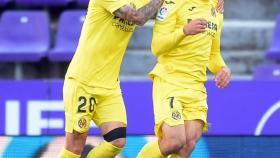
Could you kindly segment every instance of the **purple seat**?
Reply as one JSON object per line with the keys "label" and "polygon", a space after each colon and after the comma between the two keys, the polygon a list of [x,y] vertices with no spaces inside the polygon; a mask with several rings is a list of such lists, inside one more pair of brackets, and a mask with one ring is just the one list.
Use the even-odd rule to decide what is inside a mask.
{"label": "purple seat", "polygon": [[49,52],[48,56],[51,61],[70,61],[72,58],[78,44],[79,38],[83,23],[85,18],[86,12],[85,10],[76,10],[72,11],[66,11],[62,13],[58,26],[58,28],[56,38],[55,48]]}
{"label": "purple seat", "polygon": [[255,68],[254,75],[254,80],[280,80],[280,64],[262,64],[264,65],[259,65]]}
{"label": "purple seat", "polygon": [[49,18],[47,13],[42,11],[5,11],[2,16],[0,26],[0,61],[38,61],[46,55],[48,48],[49,50],[50,41]]}
{"label": "purple seat", "polygon": [[81,6],[88,6],[90,0],[77,0],[77,3]]}
{"label": "purple seat", "polygon": [[280,14],[279,14],[276,21],[276,25],[274,31],[274,33],[271,46],[269,50],[266,52],[266,56],[268,59],[275,60],[280,60]]}
{"label": "purple seat", "polygon": [[3,6],[12,1],[10,0],[0,0],[0,6]]}
{"label": "purple seat", "polygon": [[73,1],[74,0],[16,0],[16,3],[20,5],[38,6],[64,6]]}

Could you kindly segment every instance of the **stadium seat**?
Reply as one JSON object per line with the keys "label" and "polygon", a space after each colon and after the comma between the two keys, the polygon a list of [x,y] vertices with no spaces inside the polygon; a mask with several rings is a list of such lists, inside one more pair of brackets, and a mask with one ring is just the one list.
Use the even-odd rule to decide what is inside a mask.
{"label": "stadium seat", "polygon": [[16,4],[22,5],[35,6],[64,6],[73,1],[74,0],[16,0]]}
{"label": "stadium seat", "polygon": [[89,0],[77,0],[78,4],[81,6],[88,6],[89,2]]}
{"label": "stadium seat", "polygon": [[280,60],[280,14],[279,14],[276,21],[276,24],[273,37],[272,42],[270,49],[266,52],[266,56],[268,59],[275,60]]}
{"label": "stadium seat", "polygon": [[7,11],[3,13],[0,24],[0,61],[14,61],[12,62],[21,61],[38,61],[45,56],[49,48],[50,42],[49,18],[47,13],[42,11]]}
{"label": "stadium seat", "polygon": [[259,65],[255,68],[254,75],[254,80],[280,80],[280,64],[262,64],[264,65]]}
{"label": "stadium seat", "polygon": [[51,61],[68,61],[72,58],[78,44],[80,34],[83,23],[85,18],[86,12],[85,10],[76,10],[72,11],[66,11],[62,13],[58,26],[58,28],[56,38],[55,48],[49,52],[48,56]]}
{"label": "stadium seat", "polygon": [[3,6],[10,2],[12,0],[0,0],[0,6]]}

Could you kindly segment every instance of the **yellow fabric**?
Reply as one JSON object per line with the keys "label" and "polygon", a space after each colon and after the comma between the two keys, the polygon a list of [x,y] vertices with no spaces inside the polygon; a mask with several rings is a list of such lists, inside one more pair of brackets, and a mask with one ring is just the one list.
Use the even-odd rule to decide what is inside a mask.
{"label": "yellow fabric", "polygon": [[80,158],[80,155],[75,154],[70,151],[69,151],[64,148],[63,148],[58,157],[59,158]]}
{"label": "yellow fabric", "polygon": [[176,154],[173,154],[169,157],[172,158],[183,158],[181,156]]}
{"label": "yellow fabric", "polygon": [[[184,1],[178,0],[174,0],[173,3],[164,3],[157,16],[156,22],[153,30],[152,51],[158,58],[158,63],[150,74],[152,77],[159,76],[170,82],[182,87],[203,91],[205,91],[204,83],[207,79],[206,71],[207,67],[215,74],[221,67],[225,65],[220,53],[220,36],[222,28],[223,18],[223,14],[216,13],[214,1],[208,0],[190,0]],[[183,33],[183,26],[193,20],[198,18],[203,18],[207,20],[208,24],[205,32],[191,36],[185,36]]]}
{"label": "yellow fabric", "polygon": [[160,150],[159,146],[158,141],[152,141],[154,142],[150,142],[145,145],[141,150],[138,155],[137,158],[165,158],[165,156],[163,156]]}
{"label": "yellow fabric", "polygon": [[161,127],[164,122],[170,126],[174,126],[184,124],[184,121],[189,120],[200,120],[204,122],[203,132],[207,131],[208,127],[207,118],[207,113],[208,109],[207,102],[207,94],[201,91],[185,88],[175,85],[169,83],[159,77],[154,77],[153,86],[153,98],[154,106],[155,128],[155,135],[161,139],[162,135]]}
{"label": "yellow fabric", "polygon": [[95,147],[88,153],[87,158],[113,158],[120,153],[122,149],[117,147],[106,141],[103,141],[100,145]]}
{"label": "yellow fabric", "polygon": [[[220,46],[221,40],[220,36],[215,36],[213,40],[212,41],[212,45],[210,57],[210,61],[208,67],[208,68],[212,73],[216,74],[221,68],[221,67],[226,66],[226,65],[222,57],[220,51],[221,53]],[[220,20],[221,28],[223,25],[223,14],[217,14],[217,15],[221,21]],[[219,33],[221,34],[221,29]]]}
{"label": "yellow fabric", "polygon": [[112,89],[117,87],[119,83],[118,77],[123,56],[128,44],[130,38],[135,28],[134,24],[126,20],[121,19],[113,15],[113,12],[119,8],[127,4],[134,4],[137,9],[148,3],[148,0],[91,0],[89,6],[87,14],[82,30],[78,47],[74,56],[70,64],[66,74],[66,78],[74,78],[79,81],[89,86],[100,87]]}
{"label": "yellow fabric", "polygon": [[[83,133],[88,131],[90,125],[90,121],[93,120],[97,126],[101,125],[102,123],[115,121],[122,122],[127,124],[126,112],[120,88],[111,89],[97,88],[87,86],[79,82],[74,79],[66,79],[64,83],[63,93],[64,101],[66,122],[65,131],[70,133],[74,130],[78,132]],[[81,105],[85,103],[84,107]]]}

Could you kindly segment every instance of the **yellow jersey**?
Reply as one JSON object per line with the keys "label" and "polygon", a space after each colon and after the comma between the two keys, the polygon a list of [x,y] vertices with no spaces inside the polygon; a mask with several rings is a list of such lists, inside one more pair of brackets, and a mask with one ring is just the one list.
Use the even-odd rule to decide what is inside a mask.
{"label": "yellow jersey", "polygon": [[[215,73],[220,70],[221,67],[226,65],[220,53],[220,38],[223,22],[223,15],[216,12],[215,8],[217,1],[207,0],[170,0],[169,3],[164,3],[157,13],[155,25],[153,29],[152,51],[158,58],[158,62],[150,74],[151,78],[155,75],[160,77],[170,83],[183,87],[197,90],[206,91],[205,88],[204,83],[207,79],[206,71],[208,67],[211,72]],[[195,35],[185,36],[183,32],[183,26],[192,20],[202,18],[208,20],[206,31]]]}
{"label": "yellow jersey", "polygon": [[110,89],[117,88],[119,85],[119,75],[121,63],[126,49],[132,34],[135,29],[135,24],[126,20],[120,19],[112,13],[126,4],[133,4],[137,9],[140,8],[149,2],[149,0],[90,0],[90,1],[86,17],[82,30],[78,46],[73,58],[69,66],[66,74],[66,78],[73,78],[89,86]]}

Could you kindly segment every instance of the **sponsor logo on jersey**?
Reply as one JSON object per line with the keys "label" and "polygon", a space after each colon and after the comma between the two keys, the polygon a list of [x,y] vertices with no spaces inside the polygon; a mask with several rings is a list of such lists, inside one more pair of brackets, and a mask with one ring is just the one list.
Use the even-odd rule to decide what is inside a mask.
{"label": "sponsor logo on jersey", "polygon": [[[120,18],[116,16],[114,16],[112,22],[112,26],[113,26],[125,32],[133,32],[135,29],[135,24],[133,22],[126,20]],[[135,9],[136,9],[136,5],[134,3],[130,3],[131,6]]]}
{"label": "sponsor logo on jersey", "polygon": [[[207,23],[206,28],[207,28],[216,32],[217,32],[218,28],[218,25],[216,23],[209,21],[207,21]],[[191,19],[186,20],[188,21],[189,24],[192,20],[193,19]]]}
{"label": "sponsor logo on jersey", "polygon": [[112,22],[112,26],[113,26],[119,29],[120,30],[124,31],[125,32],[133,32],[135,28],[135,24],[133,22],[126,20],[120,18],[116,16],[115,15]]}
{"label": "sponsor logo on jersey", "polygon": [[[214,37],[216,33],[218,30],[218,25],[215,23],[211,21],[207,21],[206,27],[206,31],[202,33],[204,34],[205,32],[206,35]],[[187,19],[187,21],[189,24],[192,20],[193,19]]]}
{"label": "sponsor logo on jersey", "polygon": [[168,13],[168,8],[164,6],[162,6],[159,10],[157,16],[156,16],[158,20],[163,21],[166,17]]}

